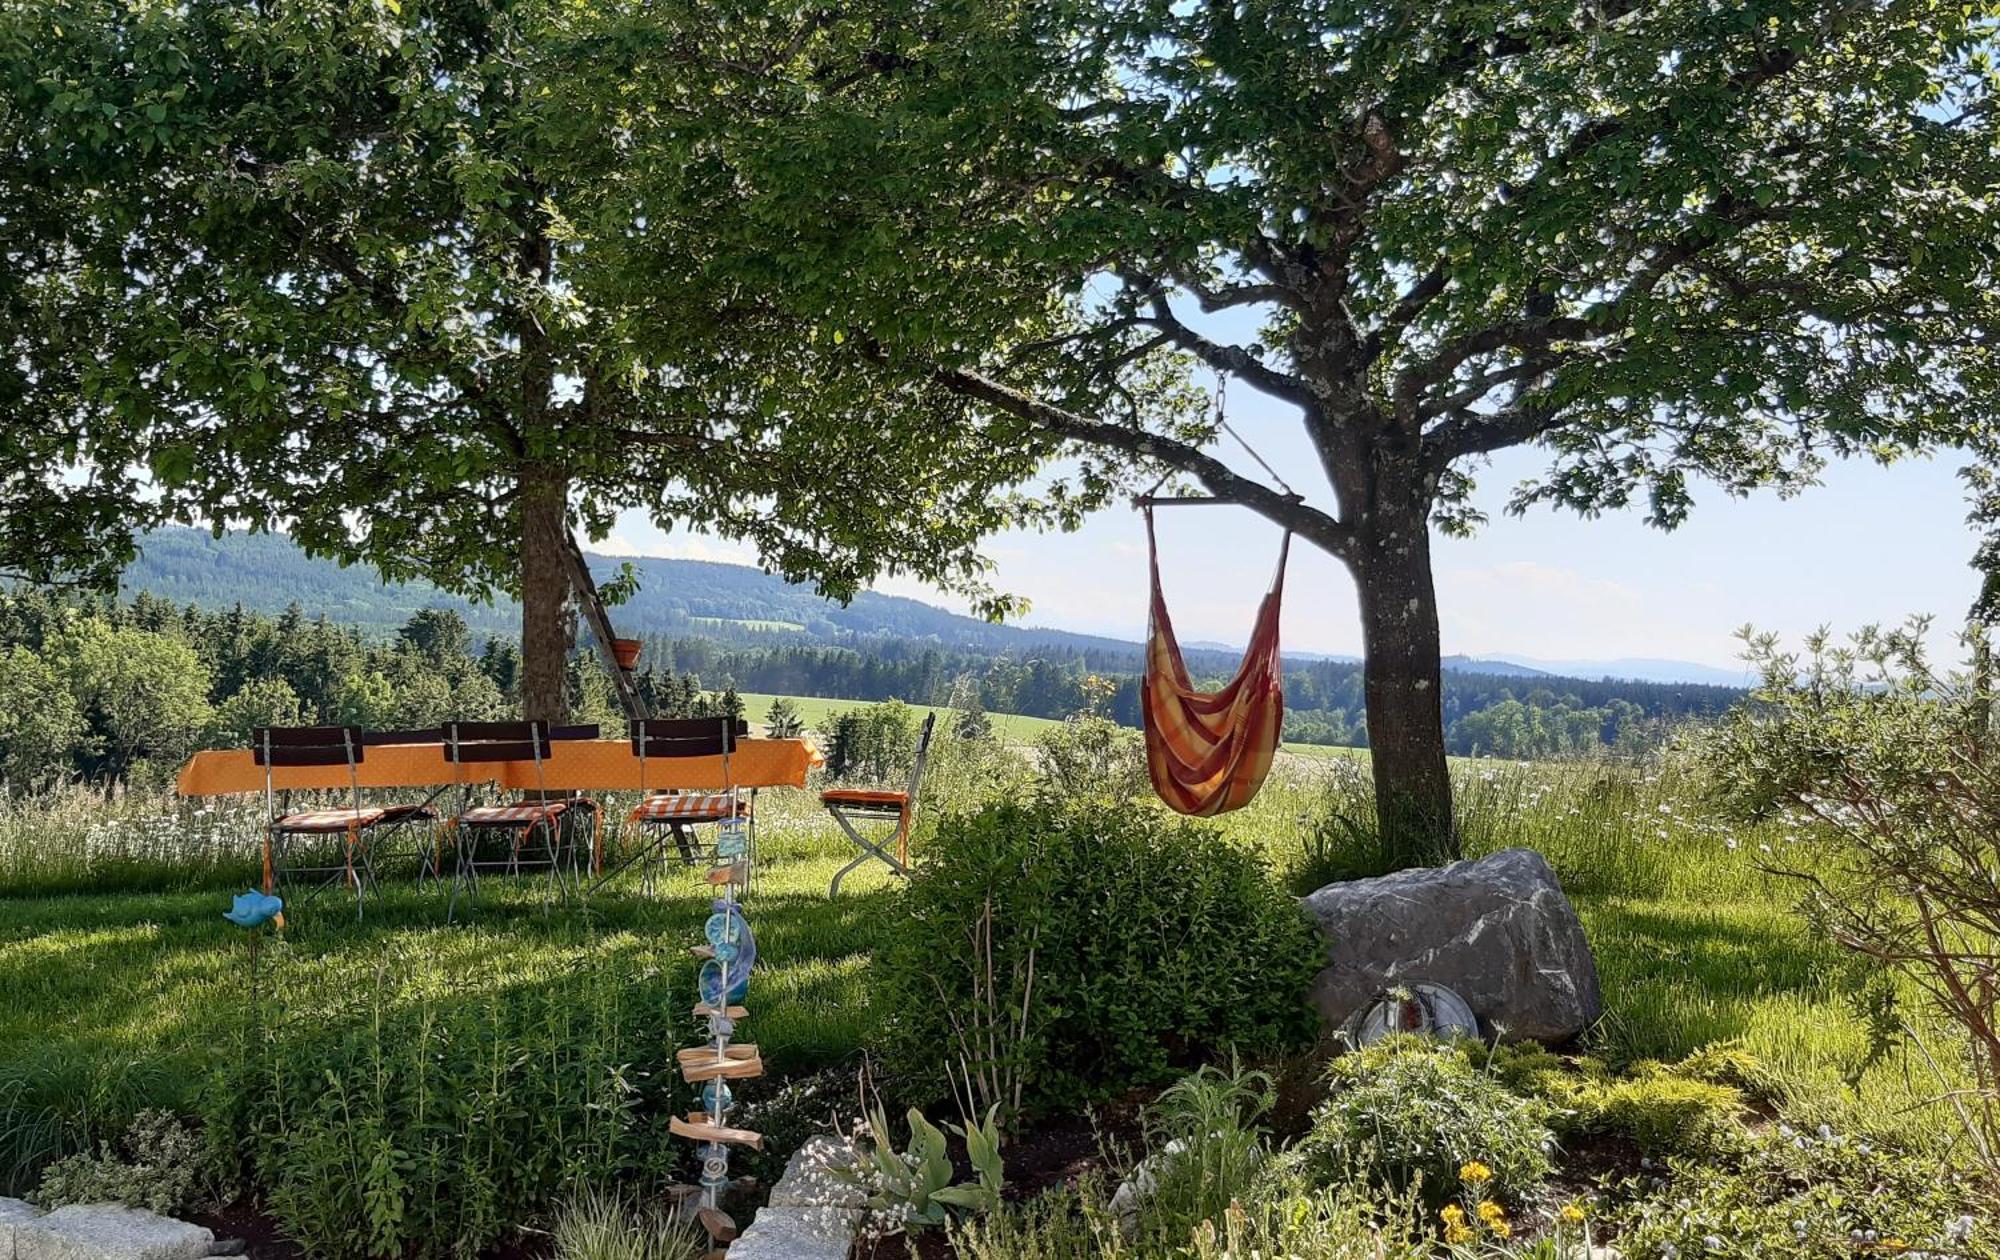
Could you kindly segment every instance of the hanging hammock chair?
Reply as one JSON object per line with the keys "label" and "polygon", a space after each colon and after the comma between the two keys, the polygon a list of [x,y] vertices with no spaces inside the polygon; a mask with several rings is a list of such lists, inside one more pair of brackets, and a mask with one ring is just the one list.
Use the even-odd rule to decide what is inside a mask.
{"label": "hanging hammock chair", "polygon": [[1188,674],[1163,598],[1151,503],[1143,505],[1147,531],[1151,585],[1150,624],[1141,699],[1149,774],[1157,793],[1169,807],[1184,815],[1215,816],[1247,805],[1265,781],[1281,739],[1283,708],[1279,646],[1279,619],[1282,589],[1291,533],[1286,531],[1271,586],[1261,603],[1242,664],[1229,683],[1214,692],[1197,691]]}

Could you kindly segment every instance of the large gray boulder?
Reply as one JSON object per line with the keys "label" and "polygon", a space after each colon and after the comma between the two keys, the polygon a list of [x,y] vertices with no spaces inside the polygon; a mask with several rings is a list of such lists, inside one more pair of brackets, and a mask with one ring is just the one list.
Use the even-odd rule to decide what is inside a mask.
{"label": "large gray boulder", "polygon": [[1424,982],[1447,986],[1464,998],[1481,1021],[1483,1033],[1509,1041],[1563,1042],[1580,1033],[1600,1016],[1601,1000],[1596,967],[1579,920],[1546,861],[1530,849],[1508,849],[1482,859],[1327,885],[1303,899],[1327,939],[1326,965],[1312,983],[1312,1000],[1328,1023],[1342,1028],[1387,988]]}
{"label": "large gray boulder", "polygon": [[13,1255],[16,1260],[206,1260],[215,1239],[209,1229],[140,1209],[114,1204],[66,1205],[34,1219],[17,1221],[13,1227]]}

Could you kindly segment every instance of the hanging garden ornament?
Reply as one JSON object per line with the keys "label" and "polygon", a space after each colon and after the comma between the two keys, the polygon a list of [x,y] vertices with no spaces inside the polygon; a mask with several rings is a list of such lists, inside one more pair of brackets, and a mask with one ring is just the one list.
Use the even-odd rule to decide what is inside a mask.
{"label": "hanging garden ornament", "polygon": [[[727,1004],[741,1002],[748,991],[749,968],[740,964],[729,968],[726,980],[723,965],[710,959],[701,966],[698,978],[698,992],[702,1002],[711,1007],[721,1007]],[[725,982],[728,986],[726,996],[724,990]]]}
{"label": "hanging garden ornament", "polygon": [[712,1116],[720,1115],[726,1112],[733,1102],[733,1092],[725,1081],[713,1080],[704,1084],[701,1093],[702,1102],[707,1113]]}
{"label": "hanging garden ornament", "polygon": [[728,964],[732,975],[739,969],[747,974],[755,960],[755,940],[739,904],[727,899],[717,899],[712,904],[713,912],[705,923],[704,932],[717,960]]}
{"label": "hanging garden ornament", "polygon": [[748,852],[749,832],[747,824],[741,818],[724,820],[718,826],[716,850],[719,857],[726,859],[744,856]]}

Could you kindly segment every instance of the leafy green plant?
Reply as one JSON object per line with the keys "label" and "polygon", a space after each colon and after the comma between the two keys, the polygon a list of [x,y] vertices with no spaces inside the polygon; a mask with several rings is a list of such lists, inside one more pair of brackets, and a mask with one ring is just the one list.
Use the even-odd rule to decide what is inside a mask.
{"label": "leafy green plant", "polygon": [[2000,1232],[1990,1212],[1990,1189],[1973,1175],[1823,1128],[1811,1133],[1780,1125],[1758,1136],[1743,1158],[1677,1157],[1667,1161],[1664,1179],[1627,1185],[1615,1217],[1624,1253],[1647,1260],[1674,1255],[1735,1260],[1781,1256],[1803,1260],[1848,1260],[1857,1255],[1931,1255],[1987,1260],[2000,1255]]}
{"label": "leafy green plant", "polygon": [[1129,1213],[1120,1213],[1136,1237],[1184,1242],[1199,1223],[1216,1219],[1234,1202],[1245,1195],[1268,1161],[1259,1122],[1270,1112],[1276,1094],[1269,1075],[1233,1064],[1227,1071],[1206,1065],[1165,1090],[1146,1111],[1146,1128],[1152,1155],[1128,1178],[1122,1194],[1129,1197]]}
{"label": "leafy green plant", "polygon": [[1037,803],[996,805],[941,823],[930,855],[893,904],[872,964],[870,986],[881,1015],[883,1056],[892,1084],[920,1103],[942,1098],[961,1069],[971,1077],[980,1107],[1070,1107],[1135,1085],[1171,1081],[1179,1070],[1241,1047],[1245,1052],[1275,1051],[1309,1042],[1317,1023],[1303,996],[1321,958],[1318,933],[1257,859],[1206,827],[1131,805]]}
{"label": "leafy green plant", "polygon": [[947,1126],[963,1139],[976,1180],[968,1183],[957,1183],[946,1134],[912,1107],[906,1115],[910,1138],[904,1150],[896,1150],[886,1113],[878,1103],[869,1110],[867,1121],[869,1151],[853,1165],[835,1171],[869,1192],[869,1208],[891,1227],[915,1231],[944,1225],[952,1214],[981,1216],[998,1205],[1004,1181],[995,1108],[978,1125]]}
{"label": "leafy green plant", "polygon": [[73,1204],[116,1202],[164,1214],[174,1214],[194,1204],[210,1166],[203,1136],[170,1112],[149,1108],[138,1113],[117,1147],[103,1144],[95,1154],[79,1153],[57,1161],[46,1168],[33,1199],[46,1210]]}
{"label": "leafy green plant", "polygon": [[[1929,659],[1925,642],[1930,623],[1920,618],[1897,630],[1864,629],[1844,648],[1823,632],[1808,638],[1804,654],[1782,651],[1775,636],[1744,634],[1763,681],[1752,706],[1739,711],[1700,747],[1716,798],[1746,819],[1779,818],[1796,827],[1809,846],[1770,865],[1797,886],[1802,913],[1827,939],[1912,983],[1928,1016],[1948,1028],[1974,1075],[1973,1089],[1955,1090],[1948,1078],[1938,1082],[1991,1175],[2000,1180],[2000,826],[2000,774],[1994,761],[1996,688],[1992,642],[1983,627],[1968,627],[1961,640],[1975,667],[1967,673],[1940,671]],[[1897,1040],[1922,1040],[1891,985],[1873,987],[1869,1023],[1878,1053]],[[2000,509],[2000,491],[1989,486],[1988,507]],[[2000,602],[2000,580],[1989,584],[1988,601]]]}
{"label": "leafy green plant", "polygon": [[955,1254],[963,1260],[1100,1260],[1132,1252],[1104,1205],[1107,1196],[1101,1174],[1087,1173],[1073,1184],[1059,1185],[1020,1202],[1004,1203],[984,1217],[949,1222],[946,1228]]}
{"label": "leafy green plant", "polygon": [[310,983],[311,960],[292,962],[257,1012],[258,1023],[220,1056],[203,1104],[209,1131],[233,1138],[232,1154],[290,1234],[315,1253],[338,1257],[477,1253],[526,1216],[552,1207],[566,1193],[677,1157],[685,1146],[662,1140],[674,1079],[644,1074],[633,1065],[653,1048],[679,1039],[659,1012],[686,1008],[686,993],[643,966],[614,967],[460,1000],[432,993],[404,1002],[398,969],[413,964],[392,952],[380,962],[373,987],[328,997]]}
{"label": "leafy green plant", "polygon": [[1551,1173],[1554,1142],[1549,1104],[1513,1094],[1498,1079],[1477,1069],[1455,1047],[1410,1039],[1396,1039],[1335,1059],[1327,1074],[1331,1095],[1315,1112],[1311,1129],[1294,1151],[1311,1178],[1324,1185],[1355,1173],[1392,1192],[1415,1194],[1434,1210],[1458,1195],[1468,1165],[1483,1168],[1480,1193],[1501,1201],[1518,1200],[1540,1185]]}
{"label": "leafy green plant", "polygon": [[1741,1144],[1747,1101],[1745,1093],[1727,1080],[1756,1078],[1762,1072],[1754,1057],[1725,1048],[1696,1053],[1677,1065],[1643,1060],[1619,1075],[1595,1058],[1563,1059],[1538,1046],[1464,1049],[1467,1059],[1487,1071],[1515,1093],[1543,1101],[1551,1106],[1550,1123],[1560,1136],[1613,1133],[1629,1138],[1647,1155],[1719,1154]]}

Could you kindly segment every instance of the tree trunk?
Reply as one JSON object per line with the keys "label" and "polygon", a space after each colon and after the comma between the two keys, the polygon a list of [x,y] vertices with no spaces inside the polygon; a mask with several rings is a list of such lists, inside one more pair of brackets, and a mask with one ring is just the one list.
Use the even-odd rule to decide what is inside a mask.
{"label": "tree trunk", "polygon": [[1441,711],[1441,646],[1427,516],[1421,508],[1373,514],[1360,534],[1352,568],[1357,586],[1365,646],[1364,677],[1366,713],[1382,855],[1389,870],[1437,863],[1459,857]]}
{"label": "tree trunk", "polygon": [[520,474],[518,502],[522,534],[520,541],[520,599],[522,614],[521,700],[524,718],[560,723],[567,720],[566,674],[573,638],[569,583],[560,552],[562,533],[569,528],[566,513],[568,477],[558,470],[532,465]]}

